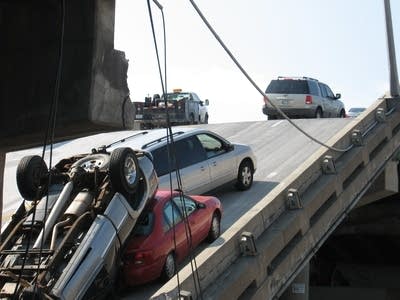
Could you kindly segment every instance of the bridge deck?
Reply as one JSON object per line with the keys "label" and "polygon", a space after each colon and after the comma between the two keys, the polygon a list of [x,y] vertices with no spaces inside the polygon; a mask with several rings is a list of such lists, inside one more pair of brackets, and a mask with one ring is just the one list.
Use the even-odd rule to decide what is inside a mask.
{"label": "bridge deck", "polygon": [[[345,154],[329,151],[302,134],[285,120],[200,125],[218,133],[231,141],[245,143],[252,146],[258,159],[258,168],[255,174],[253,187],[249,191],[239,192],[226,186],[214,192],[223,202],[222,236],[210,246],[201,250],[196,259],[204,298],[219,299],[234,298],[244,295],[250,297],[262,297],[267,299],[279,294],[292,277],[317,249],[329,231],[336,226],[344,212],[356,203],[396,150],[399,143],[398,125],[400,118],[397,111],[388,116],[385,123],[376,123],[375,112],[379,106],[387,111],[386,100],[379,100],[365,113],[363,118],[351,119],[335,119],[293,120],[304,130],[321,141],[340,148],[345,148],[351,144],[351,133],[353,129],[358,129],[365,134],[363,146],[354,148]],[[54,161],[75,153],[77,148],[83,153],[95,147],[126,136],[126,132],[116,132],[79,139],[61,144],[54,149]],[[5,176],[4,205],[4,218],[13,210],[18,198],[15,181],[15,169],[20,157],[28,154],[37,153],[38,149],[15,152],[7,155]],[[129,292],[128,298],[132,297],[144,299],[166,293],[173,294],[177,291],[176,280],[172,280],[162,287],[156,284],[149,285]],[[254,234],[258,256],[243,257],[240,252],[239,237],[244,230]],[[180,273],[181,289],[194,292],[190,266],[185,266]],[[287,194],[289,188],[295,188],[300,196],[302,209],[288,209]],[[336,174],[322,174],[321,163],[325,155],[331,155],[336,165]]]}

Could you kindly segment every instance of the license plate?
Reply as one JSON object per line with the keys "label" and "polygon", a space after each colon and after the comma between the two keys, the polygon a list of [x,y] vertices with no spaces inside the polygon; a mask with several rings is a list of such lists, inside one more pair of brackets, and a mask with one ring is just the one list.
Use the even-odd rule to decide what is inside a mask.
{"label": "license plate", "polygon": [[282,105],[288,105],[289,101],[287,100],[282,100]]}
{"label": "license plate", "polygon": [[143,115],[141,114],[137,114],[136,117],[136,119],[142,119],[143,117]]}

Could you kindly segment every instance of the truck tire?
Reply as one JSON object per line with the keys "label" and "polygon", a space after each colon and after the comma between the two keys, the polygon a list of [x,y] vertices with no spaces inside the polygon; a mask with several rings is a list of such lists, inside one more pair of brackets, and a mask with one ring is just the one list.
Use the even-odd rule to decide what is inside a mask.
{"label": "truck tire", "polygon": [[189,117],[189,124],[191,125],[195,124],[195,118],[193,113],[191,113]]}

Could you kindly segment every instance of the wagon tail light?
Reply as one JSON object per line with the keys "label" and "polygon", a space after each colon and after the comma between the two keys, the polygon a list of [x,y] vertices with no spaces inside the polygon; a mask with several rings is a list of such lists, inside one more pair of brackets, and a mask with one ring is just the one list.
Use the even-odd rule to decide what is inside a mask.
{"label": "wagon tail light", "polygon": [[265,95],[263,98],[265,104],[266,104],[270,101],[269,100]]}
{"label": "wagon tail light", "polygon": [[312,104],[313,102],[312,96],[311,95],[307,95],[305,100],[305,104]]}
{"label": "wagon tail light", "polygon": [[141,251],[130,253],[126,253],[124,259],[126,263],[137,265],[142,265],[150,263],[153,259],[153,250],[143,250],[145,251]]}

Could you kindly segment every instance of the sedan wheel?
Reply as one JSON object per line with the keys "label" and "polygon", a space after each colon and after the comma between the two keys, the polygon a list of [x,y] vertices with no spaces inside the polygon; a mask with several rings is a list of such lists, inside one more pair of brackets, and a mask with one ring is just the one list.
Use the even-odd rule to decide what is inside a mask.
{"label": "sedan wheel", "polygon": [[175,258],[173,253],[169,253],[167,257],[162,271],[161,278],[163,281],[167,281],[172,278],[175,274],[176,268],[175,270],[176,265]]}
{"label": "sedan wheel", "polygon": [[219,237],[220,233],[220,218],[217,213],[214,212],[212,219],[211,224],[210,230],[207,239],[207,241],[210,243],[214,241]]}
{"label": "sedan wheel", "polygon": [[237,180],[236,187],[240,190],[246,190],[250,188],[253,182],[253,174],[254,172],[253,167],[250,161],[246,160],[241,163],[239,167]]}

